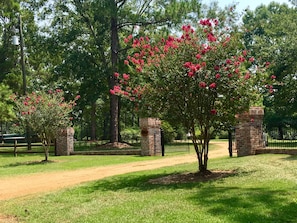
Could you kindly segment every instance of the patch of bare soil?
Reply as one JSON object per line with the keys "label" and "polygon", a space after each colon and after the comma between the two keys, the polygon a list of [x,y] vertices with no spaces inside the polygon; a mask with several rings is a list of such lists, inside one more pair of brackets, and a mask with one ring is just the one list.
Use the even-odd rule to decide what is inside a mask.
{"label": "patch of bare soil", "polygon": [[13,216],[9,216],[3,215],[0,214],[0,223],[17,223],[18,222],[17,218]]}
{"label": "patch of bare soil", "polygon": [[209,171],[206,173],[199,173],[201,172],[195,173],[185,173],[173,174],[163,177],[149,180],[149,183],[154,184],[159,184],[166,185],[173,184],[190,183],[194,183],[203,182],[211,180],[215,180],[227,177],[235,174],[235,171],[231,170],[228,171],[224,170],[218,170],[214,171]]}

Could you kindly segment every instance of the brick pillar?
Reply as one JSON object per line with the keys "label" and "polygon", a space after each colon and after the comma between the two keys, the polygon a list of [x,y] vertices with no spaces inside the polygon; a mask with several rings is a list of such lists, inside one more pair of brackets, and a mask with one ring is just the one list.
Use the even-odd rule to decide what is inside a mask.
{"label": "brick pillar", "polygon": [[245,113],[238,116],[239,123],[236,127],[235,131],[235,135],[237,154],[238,157],[243,156],[251,155],[255,155],[256,150],[264,147],[263,134],[263,130],[262,126],[263,122],[264,111],[262,107],[251,107],[248,112]]}
{"label": "brick pillar", "polygon": [[70,155],[70,153],[74,151],[74,129],[71,127],[67,127],[69,128],[63,129],[61,130],[58,135],[56,141],[56,155],[61,156],[66,155],[66,156]]}
{"label": "brick pillar", "polygon": [[159,119],[155,118],[142,118],[140,119],[141,137],[141,154],[144,156],[151,156],[160,155],[162,154],[161,137],[161,122]]}

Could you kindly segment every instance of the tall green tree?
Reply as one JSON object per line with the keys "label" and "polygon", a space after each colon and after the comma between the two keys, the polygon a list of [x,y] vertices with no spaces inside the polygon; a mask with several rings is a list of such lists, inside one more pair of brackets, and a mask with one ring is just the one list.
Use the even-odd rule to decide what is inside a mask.
{"label": "tall green tree", "polygon": [[280,4],[273,2],[266,6],[262,5],[253,11],[249,10],[243,18],[243,26],[246,31],[244,37],[245,43],[248,49],[250,49],[253,54],[261,57],[266,60],[271,62],[273,72],[277,79],[282,84],[277,86],[277,91],[275,91],[274,95],[266,98],[265,102],[266,110],[265,120],[268,125],[283,126],[288,119],[296,116],[296,112],[297,104],[295,87],[297,83],[296,75],[297,69],[297,57],[296,53],[297,47],[297,41],[296,37],[297,33],[297,25],[295,21],[297,20],[297,13],[296,8],[290,7],[286,4]]}
{"label": "tall green tree", "polygon": [[[119,69],[120,56],[119,53],[122,49],[119,39],[120,33],[125,35],[127,29],[133,32],[135,26],[139,27],[140,29],[149,31],[157,28],[167,30],[171,27],[174,27],[184,21],[193,17],[197,19],[200,8],[199,2],[190,0],[180,1],[173,0],[169,1],[159,0],[133,0],[129,1],[125,0],[119,0],[115,1],[110,1],[112,12],[110,19],[111,25],[111,64],[112,72],[110,75],[109,87],[112,88],[117,84],[117,80],[114,77],[113,73]],[[110,138],[111,142],[115,142],[119,141],[119,98],[115,95],[110,95],[110,111],[111,117],[110,128],[111,126]]]}
{"label": "tall green tree", "polygon": [[17,1],[11,0],[0,1],[0,36],[1,40],[0,43],[0,82],[4,82],[3,81],[11,71],[12,69],[16,68],[17,60],[17,49],[12,43],[12,36],[16,34],[17,30],[16,24],[17,20],[16,14],[19,10],[19,5]]}
{"label": "tall green tree", "polygon": [[[51,66],[54,74],[55,80],[59,80],[59,84],[65,89],[74,88],[78,89],[79,93],[85,101],[85,103],[90,105],[98,100],[98,98],[105,100],[108,93],[108,87],[112,87],[117,83],[113,76],[113,72],[121,68],[119,62],[125,58],[126,49],[122,48],[120,40],[120,36],[136,35],[142,32],[147,32],[159,30],[165,31],[187,19],[196,17],[200,7],[199,2],[192,0],[185,0],[181,1],[173,0],[170,1],[160,0],[91,0],[43,1],[31,1],[32,5],[40,2],[44,16],[49,15],[47,22],[52,24],[44,29],[45,36],[47,36],[44,48],[52,57],[48,64],[44,61],[45,65]],[[115,142],[119,141],[119,122],[120,114],[118,97],[113,95],[109,95],[110,111],[110,141]],[[136,32],[135,27],[140,27],[140,31]]]}

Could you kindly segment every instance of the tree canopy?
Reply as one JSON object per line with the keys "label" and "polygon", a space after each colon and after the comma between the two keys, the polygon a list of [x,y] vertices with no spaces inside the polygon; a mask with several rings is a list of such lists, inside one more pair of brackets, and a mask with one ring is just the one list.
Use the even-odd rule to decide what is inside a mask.
{"label": "tree canopy", "polygon": [[[146,116],[160,117],[164,115],[174,122],[182,124],[192,135],[192,140],[198,157],[199,171],[203,172],[207,171],[208,144],[214,132],[221,128],[232,126],[235,122],[235,116],[247,110],[252,105],[259,103],[264,85],[271,91],[273,87],[268,84],[268,74],[266,70],[269,64],[253,57],[241,44],[237,36],[219,28],[217,19],[205,19],[200,21],[200,26],[194,28],[189,25],[182,26],[182,37],[170,36],[156,40],[144,37],[134,39],[131,35],[124,40],[132,44],[134,51],[124,62],[129,68],[129,73],[115,73],[115,77],[119,79],[119,85],[114,87],[110,92],[129,99],[136,104],[138,111]],[[276,77],[272,76],[272,80]]]}
{"label": "tree canopy", "polygon": [[266,6],[262,5],[254,11],[248,11],[243,18],[244,27],[246,31],[244,38],[246,46],[254,55],[258,55],[266,60],[271,62],[272,71],[281,84],[275,87],[277,88],[274,95],[266,98],[265,100],[266,110],[266,123],[269,125],[283,125],[287,119],[293,118],[296,114],[296,110],[297,106],[295,86],[297,82],[296,76],[297,64],[297,57],[296,53],[297,47],[297,41],[296,37],[297,33],[297,23],[296,25],[297,13],[296,8],[283,4],[273,2]]}

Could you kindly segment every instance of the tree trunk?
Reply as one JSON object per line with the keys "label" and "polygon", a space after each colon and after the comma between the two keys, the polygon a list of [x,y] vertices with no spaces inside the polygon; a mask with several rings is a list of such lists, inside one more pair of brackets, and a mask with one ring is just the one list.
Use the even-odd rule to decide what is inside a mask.
{"label": "tree trunk", "polygon": [[[112,89],[116,84],[116,80],[114,77],[114,73],[117,69],[118,59],[118,44],[119,46],[118,39],[117,18],[117,16],[116,11],[115,10],[112,16],[111,21],[111,57],[112,69],[112,73],[110,77],[110,88]],[[119,140],[119,101],[118,96],[117,96],[110,94],[110,114],[111,118],[110,123],[110,142],[118,142]],[[116,6],[115,4],[115,9],[116,10]]]}
{"label": "tree trunk", "polygon": [[42,136],[41,139],[42,139],[42,143],[44,151],[45,158],[44,161],[48,161],[49,153],[49,149],[51,140],[49,138],[49,140],[44,136]]}
{"label": "tree trunk", "polygon": [[101,138],[105,140],[109,138],[109,133],[108,131],[109,127],[108,123],[110,123],[110,117],[109,113],[107,113],[103,116],[105,116],[103,122],[103,128],[102,133],[103,131],[103,138]]}
{"label": "tree trunk", "polygon": [[278,140],[283,140],[283,135],[284,135],[283,131],[283,127],[282,126],[278,126]]}
{"label": "tree trunk", "polygon": [[96,134],[96,102],[94,102],[93,104],[92,102],[91,115],[91,140],[95,140],[97,139]]}
{"label": "tree trunk", "polygon": [[207,131],[205,129],[205,132],[203,138],[198,140],[198,139],[194,131],[195,128],[193,127],[191,132],[192,134],[192,141],[194,145],[195,150],[197,155],[198,163],[198,171],[199,173],[204,175],[209,173],[210,171],[207,170],[208,166],[208,160],[209,142],[209,136]]}

